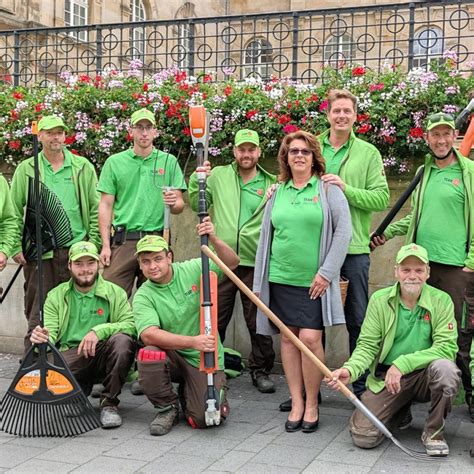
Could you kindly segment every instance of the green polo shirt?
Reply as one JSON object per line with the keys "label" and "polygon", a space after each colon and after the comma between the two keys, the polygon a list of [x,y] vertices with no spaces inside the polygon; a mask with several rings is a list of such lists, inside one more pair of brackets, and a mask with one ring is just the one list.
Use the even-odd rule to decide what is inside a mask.
{"label": "green polo shirt", "polygon": [[262,172],[257,169],[257,173],[251,180],[244,184],[240,175],[239,174],[240,196],[239,230],[252,216],[260,205],[265,195],[265,179]]}
{"label": "green polo shirt", "polygon": [[69,154],[64,154],[65,158],[62,167],[55,172],[50,162],[40,153],[43,166],[43,179],[45,186],[54,192],[61,202],[65,210],[70,223],[73,236],[72,240],[66,245],[68,247],[74,243],[84,240],[87,232],[84,227],[78,198],[73,180],[73,174],[71,160]]}
{"label": "green polo shirt", "polygon": [[319,253],[322,227],[323,223],[323,214],[319,197],[319,179],[313,175],[306,185],[300,189],[295,188],[292,180],[278,187],[272,212],[271,219],[274,230],[269,267],[269,282],[286,284],[294,286],[309,287],[319,267]]}
{"label": "green polo shirt", "polygon": [[[146,328],[156,326],[165,331],[175,334],[187,336],[196,336],[200,334],[200,297],[201,259],[193,259],[182,262],[172,264],[173,274],[171,281],[166,284],[158,284],[148,280],[138,289],[133,299],[133,311],[137,330],[139,337]],[[200,352],[191,348],[177,350],[186,360],[191,365],[198,368],[200,364]],[[219,368],[224,369],[224,355],[222,345],[219,338],[218,344],[219,360]],[[210,269],[221,277],[222,273],[214,263],[210,261]]]}
{"label": "green polo shirt", "polygon": [[322,154],[324,158],[326,166],[325,173],[328,174],[334,174],[338,175],[342,161],[346,154],[350,146],[351,140],[352,139],[348,139],[341,147],[336,150],[329,141],[329,135],[324,138],[323,143],[323,147]]}
{"label": "green polo shirt", "polygon": [[432,338],[431,315],[427,310],[417,305],[411,310],[400,301],[398,307],[398,312],[396,322],[396,329],[393,344],[383,363],[389,365],[396,364],[396,359],[400,356],[410,354],[430,348],[433,343]]}
{"label": "green polo shirt", "polygon": [[448,265],[463,267],[467,256],[467,231],[464,213],[465,203],[465,190],[461,168],[457,162],[445,168],[439,168],[433,163],[431,167],[429,178],[426,184],[416,236],[416,243],[427,249],[430,261]]}
{"label": "green polo shirt", "polygon": [[110,313],[108,301],[95,295],[96,284],[93,289],[86,293],[82,293],[74,287],[69,294],[69,302],[70,310],[66,329],[60,340],[60,350],[66,350],[72,348],[78,347],[83,338],[96,326],[108,322]]}
{"label": "green polo shirt", "polygon": [[173,155],[154,149],[150,155],[145,158],[136,155],[132,148],[109,157],[106,161],[101,172],[98,187],[99,192],[115,196],[113,226],[125,226],[128,231],[154,231],[163,229],[164,205],[162,194],[165,187],[169,186],[175,189],[185,191],[186,187],[181,169],[176,159]]}

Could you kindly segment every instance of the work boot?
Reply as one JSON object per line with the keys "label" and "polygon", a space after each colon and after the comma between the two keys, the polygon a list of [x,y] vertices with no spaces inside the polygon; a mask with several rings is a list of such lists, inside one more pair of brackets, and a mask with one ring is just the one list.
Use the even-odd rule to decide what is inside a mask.
{"label": "work boot", "polygon": [[424,432],[422,433],[421,439],[424,446],[425,446],[426,452],[429,456],[445,456],[449,455],[449,447],[447,443],[444,439],[433,439]]}
{"label": "work boot", "polygon": [[100,417],[101,424],[103,429],[108,429],[115,428],[121,426],[122,422],[122,418],[118,411],[118,408],[115,406],[106,406],[101,408]]}
{"label": "work boot", "polygon": [[131,385],[130,390],[132,394],[137,396],[142,395],[144,395],[144,393],[143,389],[140,384],[138,380],[135,380]]}
{"label": "work boot", "polygon": [[397,428],[402,431],[408,429],[411,425],[413,419],[411,411],[411,407],[407,407],[409,408],[405,409],[404,413],[400,413],[400,420],[398,424]]}
{"label": "work boot", "polygon": [[157,436],[161,436],[166,434],[170,432],[173,426],[178,423],[178,409],[172,406],[167,411],[163,411],[158,413],[150,425],[150,435]]}
{"label": "work boot", "polygon": [[264,374],[259,374],[255,376],[252,376],[253,383],[261,393],[274,393],[275,391],[275,386],[274,382],[270,379],[268,375]]}

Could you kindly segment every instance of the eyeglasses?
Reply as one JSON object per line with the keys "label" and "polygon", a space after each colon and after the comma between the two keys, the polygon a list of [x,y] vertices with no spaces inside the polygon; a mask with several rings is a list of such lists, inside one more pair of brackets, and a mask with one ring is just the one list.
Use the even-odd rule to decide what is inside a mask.
{"label": "eyeglasses", "polygon": [[312,155],[312,151],[307,149],[291,148],[290,148],[288,152],[290,156],[296,156],[300,154],[305,157],[308,156]]}
{"label": "eyeglasses", "polygon": [[436,123],[442,121],[454,122],[454,117],[450,114],[440,112],[432,115],[428,117],[428,123]]}
{"label": "eyeglasses", "polygon": [[152,126],[133,126],[133,130],[134,129],[142,133],[145,131],[147,132],[151,132],[152,131],[154,127]]}

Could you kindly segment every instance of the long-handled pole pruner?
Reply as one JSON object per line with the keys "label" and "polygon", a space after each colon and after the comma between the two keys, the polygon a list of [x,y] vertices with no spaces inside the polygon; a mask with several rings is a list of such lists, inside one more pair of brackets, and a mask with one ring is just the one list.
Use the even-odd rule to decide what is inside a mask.
{"label": "long-handled pole pruner", "polygon": [[[332,375],[328,367],[316,357],[306,345],[265,305],[237,276],[219,257],[212,252],[208,246],[202,244],[201,251],[214,261],[231,281],[258,307],[264,314],[302,353],[309,358],[326,377],[331,377]],[[439,460],[444,459],[439,457],[432,457],[424,453],[413,450],[405,446],[393,436],[393,435],[379,419],[348,389],[342,382],[338,381],[338,387],[342,394],[348,398],[350,402],[368,418],[375,427],[379,430],[399,448],[404,452],[410,456],[423,461]]]}
{"label": "long-handled pole pruner", "polygon": [[[203,166],[208,140],[208,119],[206,111],[203,106],[190,106],[189,113],[191,137],[196,150],[197,164],[196,172],[199,188],[198,211],[198,215],[200,223],[208,216],[206,198],[206,172]],[[207,385],[205,419],[207,426],[220,425],[221,417],[219,403],[219,397],[215,386],[214,375],[217,369],[217,344],[212,352],[204,352],[201,356],[201,369],[207,373]],[[209,258],[205,253],[201,252],[202,272],[202,300],[201,305],[202,309],[203,321],[202,327],[205,335],[217,334],[215,328],[213,328],[212,321],[211,280],[209,265]],[[201,245],[208,246],[208,236],[204,234],[201,238]]]}

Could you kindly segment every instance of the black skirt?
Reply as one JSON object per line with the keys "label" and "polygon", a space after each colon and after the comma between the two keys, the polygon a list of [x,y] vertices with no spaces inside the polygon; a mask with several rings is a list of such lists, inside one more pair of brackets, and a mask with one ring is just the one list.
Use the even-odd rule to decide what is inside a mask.
{"label": "black skirt", "polygon": [[322,314],[321,298],[311,299],[309,293],[309,287],[300,287],[270,282],[270,308],[285,325],[298,328],[304,328],[320,330],[324,329]]}

